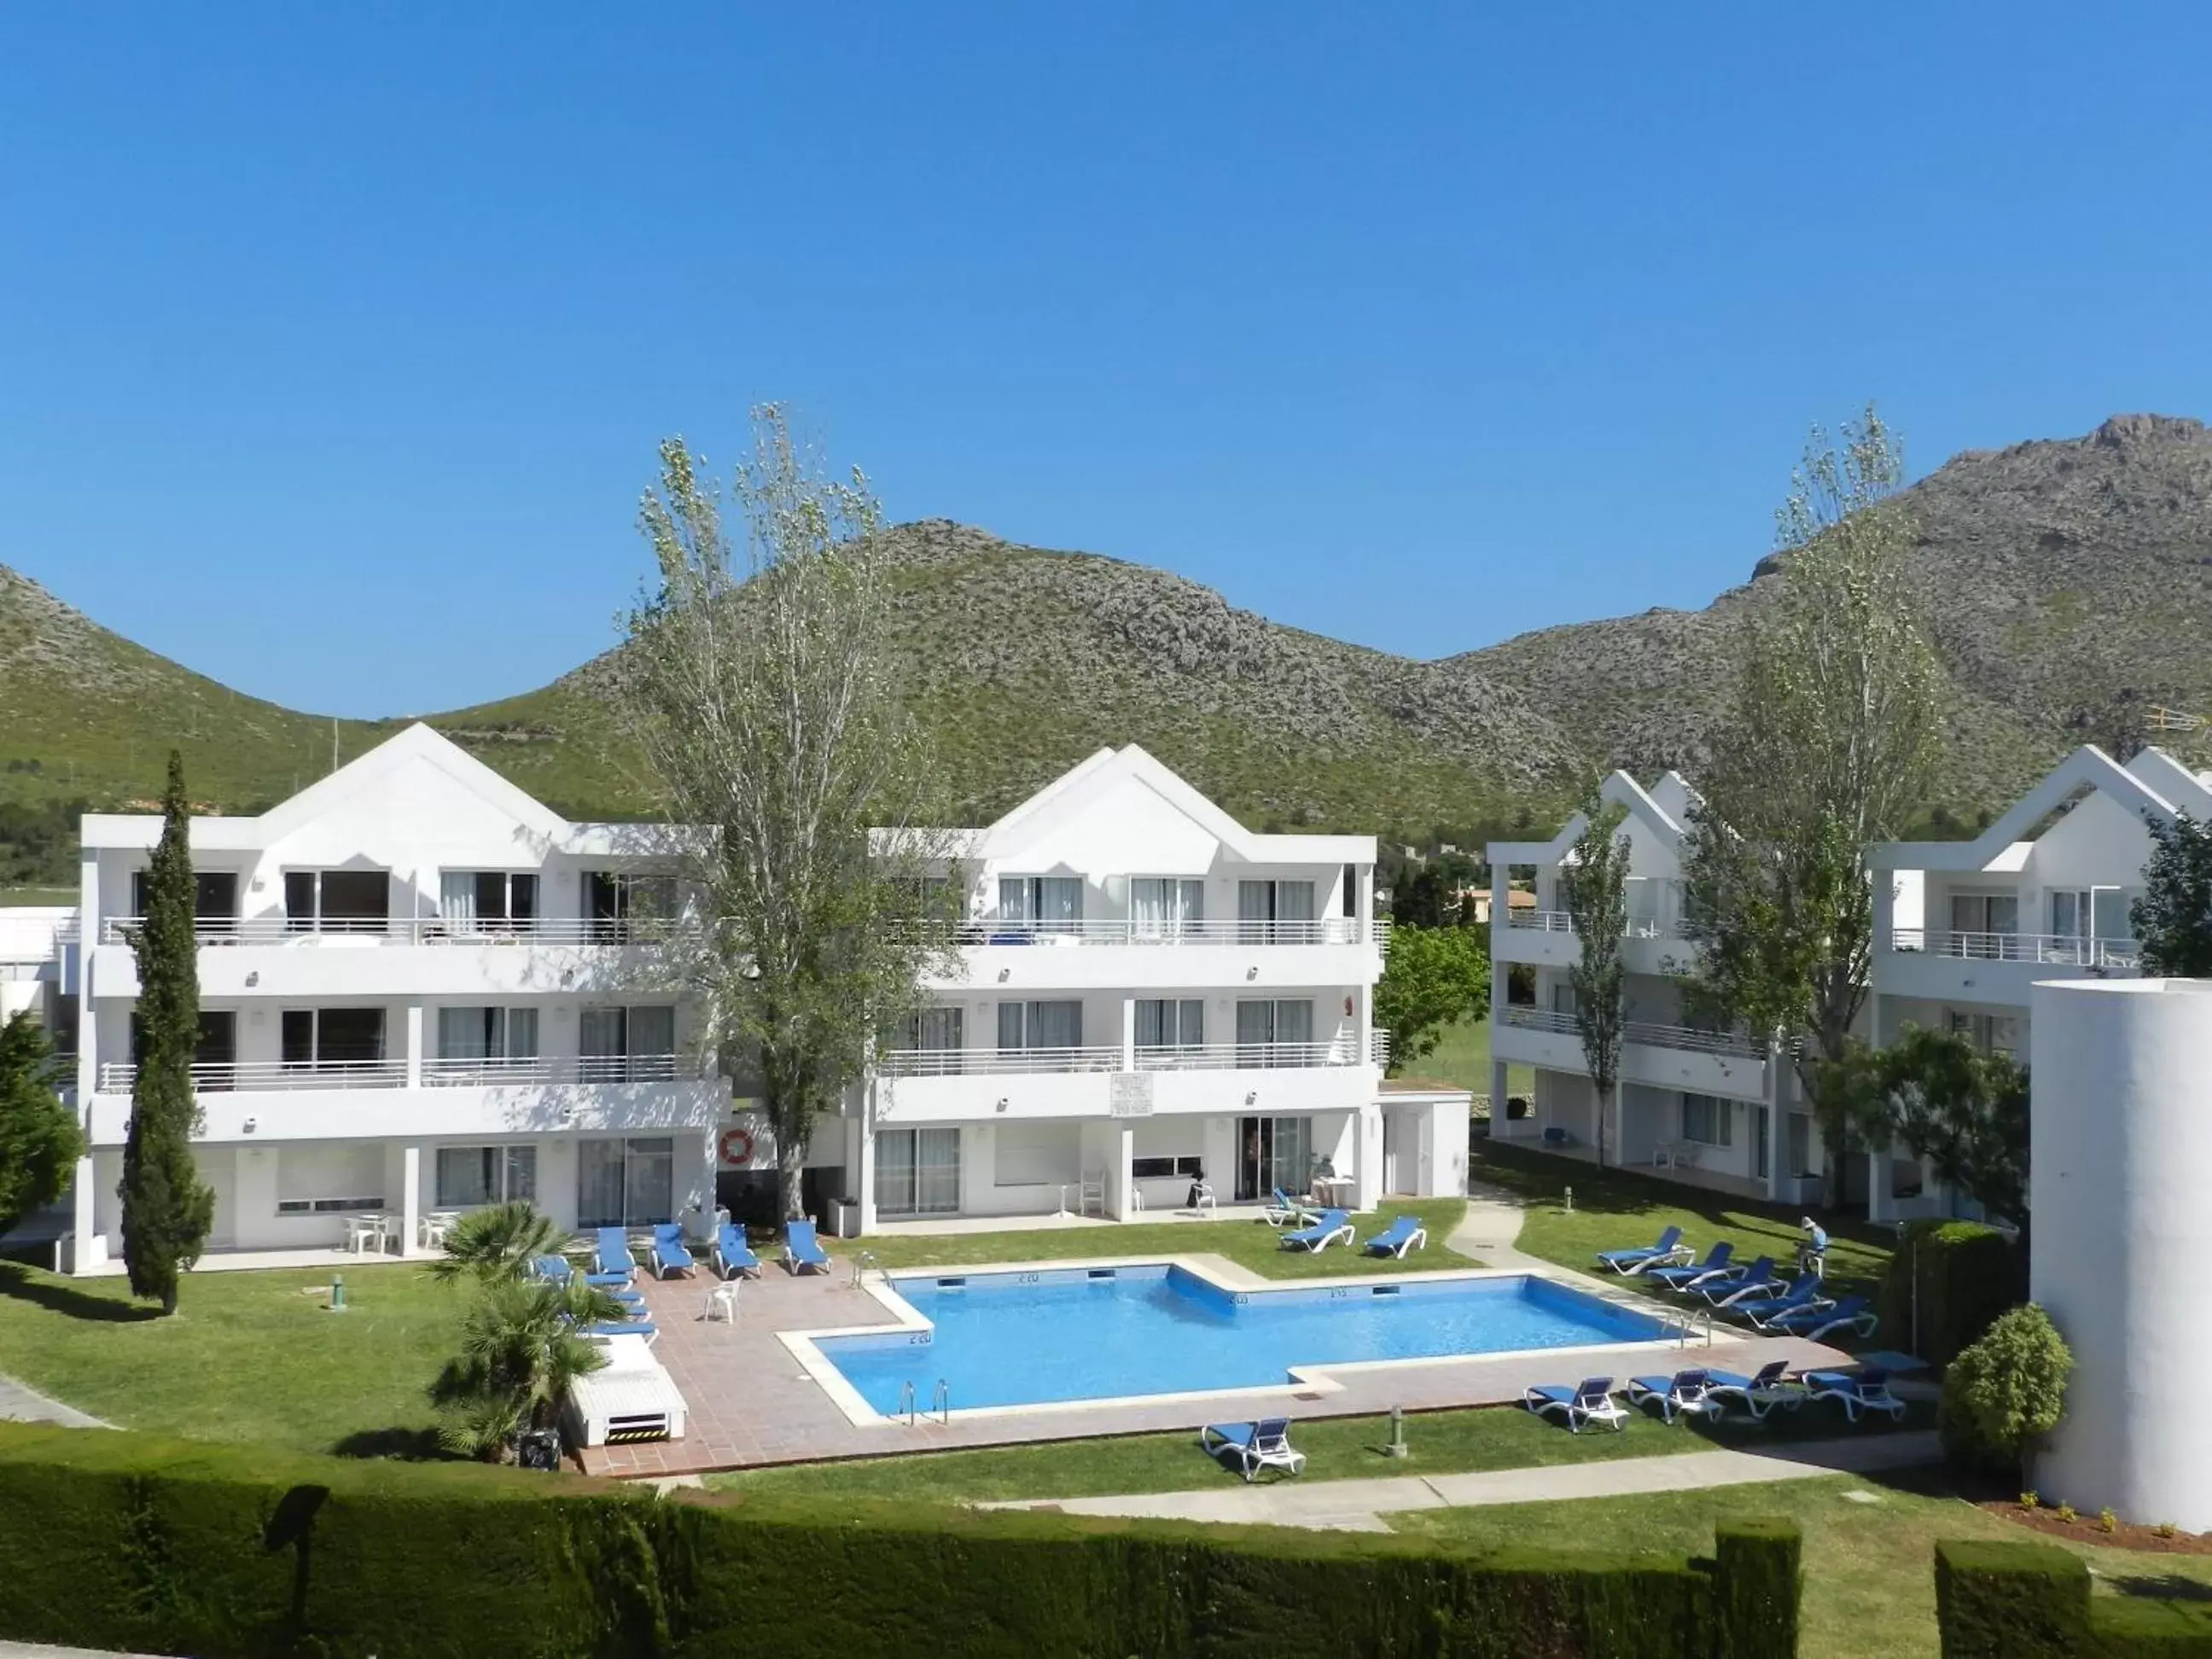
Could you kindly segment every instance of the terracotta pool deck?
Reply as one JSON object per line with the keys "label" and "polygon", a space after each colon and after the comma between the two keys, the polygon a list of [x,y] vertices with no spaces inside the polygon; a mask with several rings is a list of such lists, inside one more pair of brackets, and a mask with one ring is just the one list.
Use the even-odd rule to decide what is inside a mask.
{"label": "terracotta pool deck", "polygon": [[[840,1259],[830,1273],[793,1279],[771,1262],[759,1280],[742,1283],[736,1326],[704,1317],[715,1281],[704,1267],[693,1278],[640,1283],[660,1335],[654,1352],[687,1400],[689,1431],[683,1440],[587,1449],[580,1456],[588,1474],[646,1479],[757,1466],[1197,1428],[1203,1422],[1251,1418],[1266,1407],[1297,1417],[1374,1415],[1397,1407],[1413,1412],[1516,1402],[1528,1386],[1607,1373],[1619,1376],[1702,1364],[1747,1373],[1778,1358],[1796,1367],[1846,1363],[1849,1357],[1820,1344],[1717,1329],[1709,1346],[1700,1333],[1686,1346],[1641,1344],[1515,1356],[1425,1361],[1337,1374],[1330,1389],[1285,1385],[1273,1407],[1247,1394],[1209,1409],[1204,1400],[1118,1401],[963,1418],[956,1408],[951,1420],[854,1422],[780,1339],[782,1332],[891,1324],[885,1305],[854,1283],[851,1266]],[[1275,1285],[1216,1255],[1182,1256],[1224,1282],[1253,1286]],[[1650,1310],[1653,1302],[1596,1281],[1549,1269],[1545,1275]],[[1064,1268],[1084,1264],[1060,1261],[1031,1265]],[[1103,1261],[1159,1261],[1156,1255]]]}

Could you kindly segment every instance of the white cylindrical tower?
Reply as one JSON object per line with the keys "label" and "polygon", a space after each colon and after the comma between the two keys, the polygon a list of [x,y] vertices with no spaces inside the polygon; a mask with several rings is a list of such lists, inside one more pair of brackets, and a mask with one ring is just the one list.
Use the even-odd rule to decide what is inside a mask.
{"label": "white cylindrical tower", "polygon": [[2212,1370],[2212,981],[2146,980],[2049,981],[2033,987],[2031,1015],[2031,1296],[2047,1310],[2075,1354],[2063,1421],[2034,1467],[2038,1492],[2087,1513],[2108,1507],[2129,1521],[2212,1530],[2212,1408],[2204,1392]]}

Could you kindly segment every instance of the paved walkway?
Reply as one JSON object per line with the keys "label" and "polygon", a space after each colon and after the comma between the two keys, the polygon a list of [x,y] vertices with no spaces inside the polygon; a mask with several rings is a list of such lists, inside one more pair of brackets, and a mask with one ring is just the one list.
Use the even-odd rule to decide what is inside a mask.
{"label": "paved walkway", "polygon": [[1079,1515],[1267,1524],[1327,1529],[1388,1531],[1384,1514],[1437,1509],[1607,1498],[1885,1471],[1937,1462],[1942,1454],[1933,1431],[1781,1444],[1762,1450],[1712,1449],[1673,1455],[1617,1458],[1577,1464],[1455,1474],[1304,1483],[1274,1477],[1261,1484],[1163,1493],[986,1504],[981,1507],[1037,1510]]}
{"label": "paved walkway", "polygon": [[38,1393],[9,1377],[0,1376],[0,1420],[52,1423],[71,1427],[111,1427],[101,1420]]}

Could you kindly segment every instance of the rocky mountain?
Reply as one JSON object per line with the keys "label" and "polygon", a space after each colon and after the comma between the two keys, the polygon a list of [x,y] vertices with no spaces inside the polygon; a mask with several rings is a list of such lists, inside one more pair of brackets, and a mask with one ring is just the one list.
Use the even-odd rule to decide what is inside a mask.
{"label": "rocky mountain", "polygon": [[[1099,744],[1140,741],[1254,824],[1422,829],[1548,819],[1585,761],[1692,769],[1714,739],[1731,629],[1771,600],[1778,576],[1771,558],[1702,611],[1661,611],[1546,629],[1437,662],[1417,662],[1277,625],[1174,574],[1096,555],[1036,550],[940,520],[894,532],[902,655],[909,686],[966,816],[984,819]],[[2126,415],[2083,437],[1959,455],[1907,492],[1919,534],[1913,573],[1951,678],[1952,805],[1998,803],[2071,742],[2136,738],[2154,703],[2212,712],[2212,434],[2197,421]],[[277,798],[387,733],[393,723],[331,721],[243,697],[98,627],[22,575],[0,571],[0,802],[150,799],[169,745],[183,746],[196,797],[237,810]],[[556,807],[581,817],[646,810],[649,792],[628,767],[600,694],[606,658],[533,692],[430,720]]]}

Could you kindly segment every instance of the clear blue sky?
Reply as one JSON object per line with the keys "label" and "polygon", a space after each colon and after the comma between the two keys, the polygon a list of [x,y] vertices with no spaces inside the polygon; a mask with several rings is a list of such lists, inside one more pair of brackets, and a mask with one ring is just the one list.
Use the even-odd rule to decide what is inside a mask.
{"label": "clear blue sky", "polygon": [[0,13],[0,556],[121,631],[248,691],[315,710],[366,715],[453,707],[538,684],[600,648],[645,568],[633,508],[665,432],[727,459],[750,401],[783,398],[875,481],[893,517],[953,516],[1019,539],[1164,565],[1277,619],[1421,657],[1449,653],[1546,623],[1707,599],[1749,572],[1807,426],[1878,397],[1923,471],[1957,449],[2084,431],[2116,410],[2212,414],[2212,7],[2050,5],[957,5],[15,7]]}

